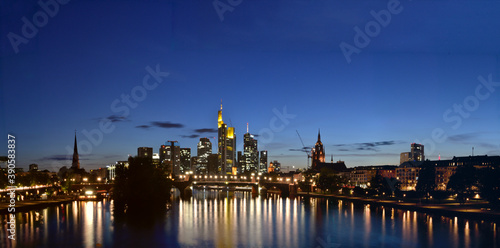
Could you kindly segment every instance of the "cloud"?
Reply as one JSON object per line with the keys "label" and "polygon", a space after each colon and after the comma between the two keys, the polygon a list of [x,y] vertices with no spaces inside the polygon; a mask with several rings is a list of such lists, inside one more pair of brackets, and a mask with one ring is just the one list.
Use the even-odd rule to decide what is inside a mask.
{"label": "cloud", "polygon": [[193,135],[180,135],[180,137],[185,138],[196,138],[200,136],[196,134],[191,134]]}
{"label": "cloud", "polygon": [[402,142],[391,140],[390,141],[386,141],[368,142],[361,143],[343,144],[336,144],[332,146],[335,147],[343,147],[336,150],[340,151],[348,151],[352,150],[363,151],[379,151],[378,147],[383,146],[388,146],[397,144]]}
{"label": "cloud", "polygon": [[114,123],[114,122],[118,122],[127,121],[127,118],[123,116],[113,115],[111,115],[105,118],[106,119]]}
{"label": "cloud", "polygon": [[448,140],[452,142],[460,142],[469,141],[472,139],[476,138],[481,134],[477,133],[463,133],[465,134],[452,135],[448,137]]}
{"label": "cloud", "polygon": [[152,124],[150,125],[162,128],[180,128],[184,127],[184,125],[179,123],[173,123],[166,121],[167,122],[154,121],[150,123]]}
{"label": "cloud", "polygon": [[136,127],[136,128],[147,129],[148,129],[152,126],[148,125],[139,125],[137,126]]}
{"label": "cloud", "polygon": [[200,134],[205,133],[214,133],[218,132],[218,130],[214,128],[202,128],[200,129],[196,129],[193,131]]}
{"label": "cloud", "polygon": [[[51,155],[53,156],[49,156],[41,158],[40,160],[45,161],[72,161],[73,158],[72,155]],[[87,160],[89,159],[79,157],[79,160]]]}

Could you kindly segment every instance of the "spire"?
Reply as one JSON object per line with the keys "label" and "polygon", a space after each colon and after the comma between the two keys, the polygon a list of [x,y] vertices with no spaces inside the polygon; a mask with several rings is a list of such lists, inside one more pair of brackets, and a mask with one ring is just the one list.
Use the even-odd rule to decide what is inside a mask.
{"label": "spire", "polygon": [[247,133],[249,133],[249,125],[247,121]]}
{"label": "spire", "polygon": [[222,119],[222,98],[221,101],[221,106],[219,111],[218,112],[218,128],[221,128],[222,124],[224,124],[223,120]]}
{"label": "spire", "polygon": [[331,156],[331,163],[333,163],[333,153]]}
{"label": "spire", "polygon": [[79,169],[80,167],[78,151],[77,142],[76,134],[76,130],[75,129],[75,133],[74,148],[73,159],[72,164],[72,168]]}
{"label": "spire", "polygon": [[322,141],[321,140],[320,135],[320,129],[318,129],[318,142]]}

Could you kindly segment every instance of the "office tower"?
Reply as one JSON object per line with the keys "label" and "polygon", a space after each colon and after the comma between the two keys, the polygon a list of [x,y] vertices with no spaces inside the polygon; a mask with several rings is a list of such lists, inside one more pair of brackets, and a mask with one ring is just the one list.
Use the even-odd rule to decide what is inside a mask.
{"label": "office tower", "polygon": [[139,147],[138,149],[137,156],[143,158],[147,158],[152,159],[153,157],[153,148],[151,147]]}
{"label": "office tower", "polygon": [[218,113],[218,158],[219,162],[217,170],[218,170],[218,173],[225,174],[231,174],[233,170],[233,167],[236,167],[235,161],[236,155],[236,140],[235,131],[234,127],[229,127],[223,122],[222,117],[222,103],[221,107]]}
{"label": "office tower", "polygon": [[411,146],[411,160],[416,161],[423,161],[425,160],[424,151],[424,146],[420,144],[412,143]]}
{"label": "office tower", "polygon": [[196,173],[203,174],[207,174],[208,158],[209,155],[212,154],[212,144],[208,138],[200,138],[200,141],[198,142],[197,149],[197,156]]}
{"label": "office tower", "polygon": [[[174,173],[175,175],[179,175],[181,172],[180,152],[180,148],[176,142],[167,142],[159,148],[159,155],[160,163],[166,166],[168,171],[170,171],[170,173]],[[172,144],[174,148],[172,153]],[[172,158],[174,158],[174,160],[172,163]]]}
{"label": "office tower", "polygon": [[243,155],[245,160],[245,171],[249,171],[253,173],[258,173],[259,167],[258,153],[257,140],[255,140],[253,135],[249,133],[248,128],[248,122],[247,124],[247,132],[244,136],[244,151]]}
{"label": "office tower", "polygon": [[276,161],[270,162],[268,171],[269,173],[273,172],[278,173],[281,171],[281,164],[279,162],[275,160]]}
{"label": "office tower", "polygon": [[191,170],[191,148],[180,148],[180,173],[185,173]]}
{"label": "office tower", "polygon": [[239,151],[237,152],[238,164],[238,171],[240,174],[245,172],[246,166],[246,161],[242,152],[243,151]]}
{"label": "office tower", "polygon": [[265,151],[260,151],[260,164],[259,173],[266,173],[268,171],[267,160],[267,151],[263,150]]}
{"label": "office tower", "polygon": [[409,152],[404,152],[400,154],[400,164],[402,164],[403,163],[411,160],[411,153]]}
{"label": "office tower", "polygon": [[312,159],[312,163],[311,167],[312,169],[316,169],[318,164],[320,163],[324,163],[325,161],[325,154],[322,142],[321,143],[320,131],[318,131],[318,139],[316,143],[314,149],[313,147],[311,153]]}
{"label": "office tower", "polygon": [[219,173],[218,169],[219,163],[219,155],[217,154],[209,154],[208,158],[208,162],[207,167],[208,174],[217,174]]}
{"label": "office tower", "polygon": [[77,145],[76,130],[75,132],[74,149],[72,165],[71,168],[74,169],[80,169],[80,165],[78,151]]}

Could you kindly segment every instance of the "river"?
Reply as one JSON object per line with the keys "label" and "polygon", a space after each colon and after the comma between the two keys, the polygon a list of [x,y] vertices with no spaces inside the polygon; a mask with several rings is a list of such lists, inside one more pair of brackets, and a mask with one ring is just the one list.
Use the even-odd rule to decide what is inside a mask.
{"label": "river", "polygon": [[339,200],[297,197],[293,198],[283,198],[276,195],[252,197],[250,192],[194,191],[193,196],[183,200],[176,198],[172,203],[171,210],[152,221],[131,221],[115,219],[112,213],[113,205],[111,201],[93,202],[74,202],[32,211],[16,214],[16,241],[12,241],[7,238],[7,215],[0,216],[2,223],[0,237],[0,247],[160,247],[350,247],[499,247],[500,236],[497,223],[439,216]]}

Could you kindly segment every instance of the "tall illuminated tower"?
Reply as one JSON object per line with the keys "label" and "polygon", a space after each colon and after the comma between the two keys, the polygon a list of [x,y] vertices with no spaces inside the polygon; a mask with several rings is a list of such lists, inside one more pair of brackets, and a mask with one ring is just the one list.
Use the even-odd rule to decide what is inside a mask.
{"label": "tall illuminated tower", "polygon": [[257,144],[257,140],[254,139],[254,135],[250,134],[249,131],[248,126],[248,122],[247,124],[247,133],[244,134],[244,150],[245,168],[242,168],[242,171],[248,171],[253,172],[255,173],[259,171],[259,157]]}
{"label": "tall illuminated tower", "polygon": [[219,160],[217,171],[219,173],[225,173],[226,171],[226,151],[227,129],[227,125],[223,122],[222,115],[222,100],[221,103],[220,109],[218,112],[218,162]]}

